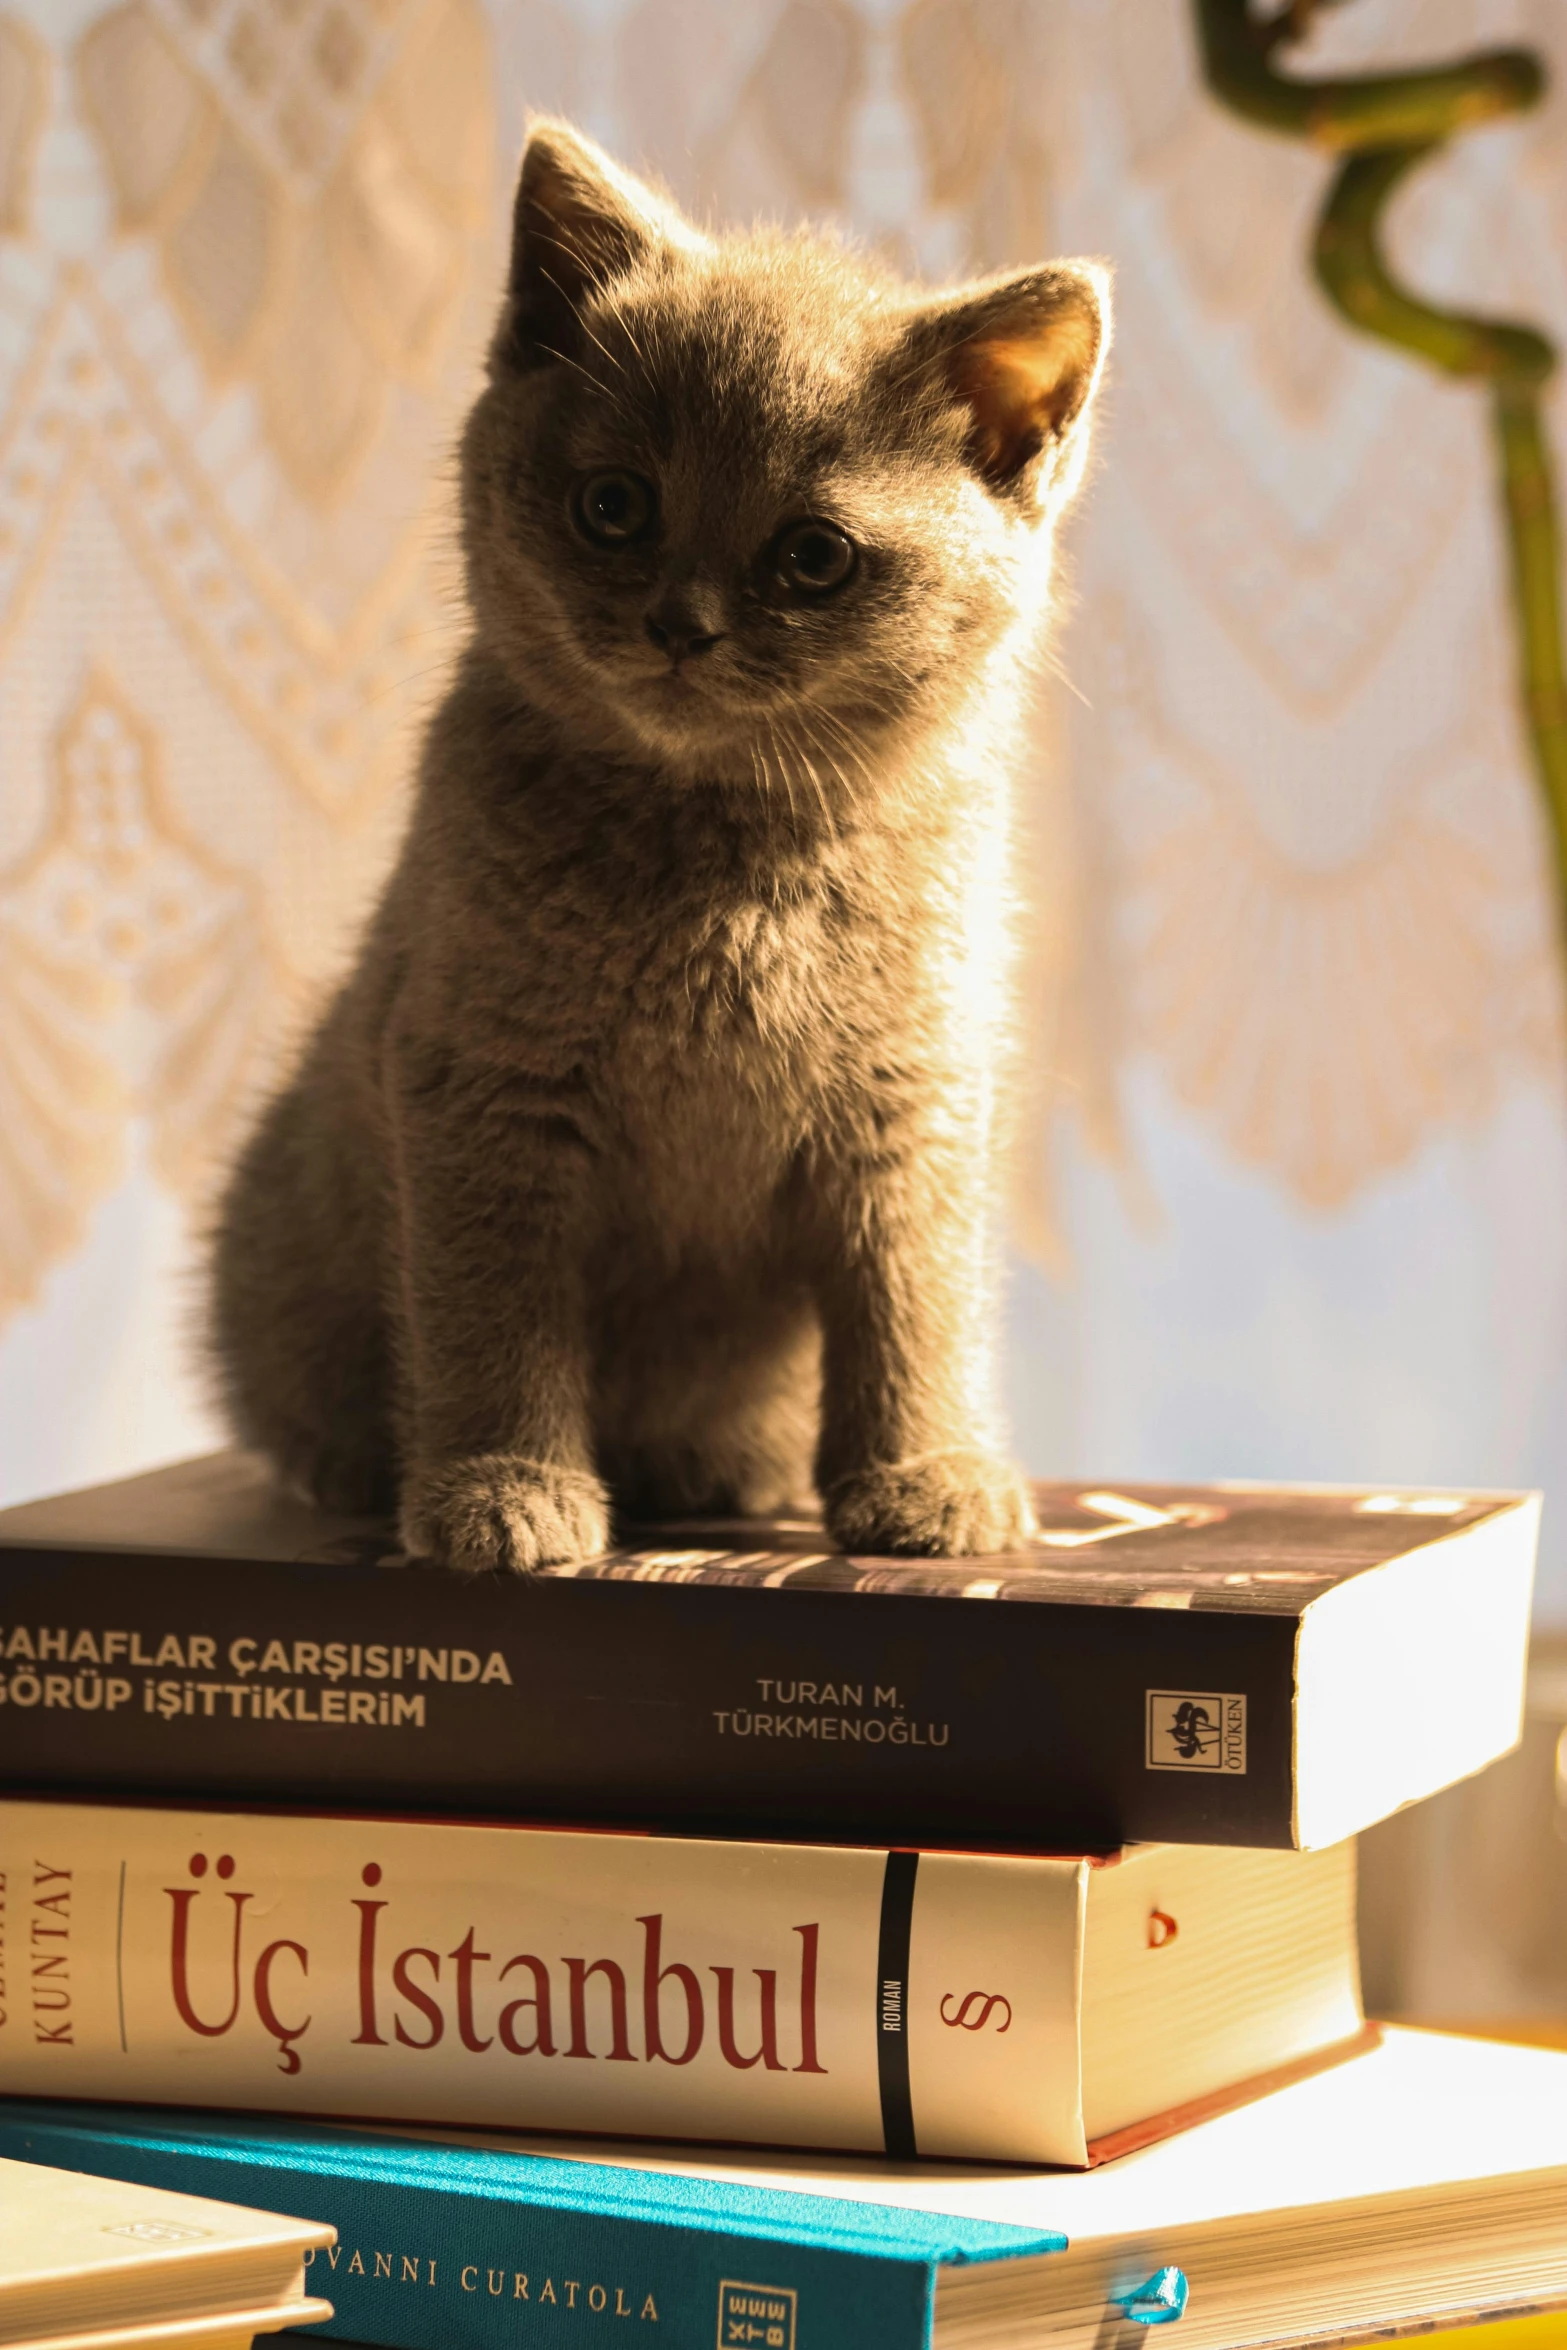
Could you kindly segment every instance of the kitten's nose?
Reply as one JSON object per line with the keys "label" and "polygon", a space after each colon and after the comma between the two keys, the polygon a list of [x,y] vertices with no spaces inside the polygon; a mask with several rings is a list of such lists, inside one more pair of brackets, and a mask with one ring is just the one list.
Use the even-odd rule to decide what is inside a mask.
{"label": "kitten's nose", "polygon": [[692,585],[666,587],[645,614],[645,630],[651,642],[675,662],[710,651],[722,635],[717,599]]}

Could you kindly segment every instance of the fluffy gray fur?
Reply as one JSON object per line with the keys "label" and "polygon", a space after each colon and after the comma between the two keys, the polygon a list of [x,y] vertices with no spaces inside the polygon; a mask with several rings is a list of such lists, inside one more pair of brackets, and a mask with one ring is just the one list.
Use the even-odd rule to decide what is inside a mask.
{"label": "fluffy gray fur", "polygon": [[[542,123],[524,154],[506,299],[460,460],[471,637],[428,735],[409,833],[351,974],[241,1155],[223,1204],[211,1270],[213,1345],[233,1429],[328,1505],[399,1508],[408,1545],[462,1569],[521,1569],[595,1554],[621,1512],[765,1511],[819,1489],[833,1540],[853,1552],[989,1553],[1027,1533],[1025,1489],[995,1447],[995,1190],[1010,1011],[1009,784],[1016,732],[1049,608],[1052,525],[1079,477],[1108,328],[1103,272],[1057,263],[934,298],[896,283],[828,240],[764,233],[709,240],[567,126]],[[605,472],[652,485],[652,521],[624,545],[585,539],[582,503]],[[798,580],[779,534],[815,519],[851,542],[852,575],[827,591]]]}

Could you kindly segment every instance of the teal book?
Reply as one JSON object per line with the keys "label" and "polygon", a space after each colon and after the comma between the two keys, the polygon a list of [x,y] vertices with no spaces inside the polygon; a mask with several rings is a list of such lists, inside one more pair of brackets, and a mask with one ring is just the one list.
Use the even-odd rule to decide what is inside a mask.
{"label": "teal book", "polygon": [[916,2350],[929,2341],[937,2274],[958,2265],[1016,2260],[1065,2250],[1060,2231],[704,2179],[682,2172],[356,2134],[333,2128],[188,2116],[138,2109],[9,2102],[0,2107],[0,2152],[41,2163],[330,2219],[339,2242],[313,2260],[307,2282],[337,2313],[322,2332],[400,2350],[500,2350],[500,2345],[625,2343],[639,2350],[718,2344],[725,2350]]}
{"label": "teal book", "polygon": [[[306,2285],[336,2310],[324,2333],[390,2350],[919,2350],[1134,2350],[1150,2324],[1179,2327],[1175,2350],[1289,2350],[1567,2307],[1567,2054],[1391,2029],[1375,2051],[1088,2171],[398,2130],[43,2101],[0,2100],[0,2154],[282,2212],[333,2226],[338,2240],[314,2255]],[[26,2028],[26,2008],[13,2000],[5,2029]]]}

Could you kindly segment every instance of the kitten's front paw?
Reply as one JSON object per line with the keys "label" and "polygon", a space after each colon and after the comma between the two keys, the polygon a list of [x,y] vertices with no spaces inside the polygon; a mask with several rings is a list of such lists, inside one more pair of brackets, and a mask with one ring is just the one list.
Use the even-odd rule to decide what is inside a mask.
{"label": "kitten's front paw", "polygon": [[825,1496],[827,1523],[832,1539],[849,1554],[929,1556],[983,1555],[1020,1548],[1034,1527],[1025,1485],[1012,1466],[977,1451],[956,1450],[933,1453],[852,1473],[833,1484]]}
{"label": "kitten's front paw", "polygon": [[504,1454],[474,1456],[412,1475],[405,1490],[401,1524],[403,1542],[413,1555],[433,1557],[460,1572],[507,1571],[521,1574],[546,1565],[576,1562],[602,1553],[608,1543],[609,1517],[604,1484],[592,1474]]}

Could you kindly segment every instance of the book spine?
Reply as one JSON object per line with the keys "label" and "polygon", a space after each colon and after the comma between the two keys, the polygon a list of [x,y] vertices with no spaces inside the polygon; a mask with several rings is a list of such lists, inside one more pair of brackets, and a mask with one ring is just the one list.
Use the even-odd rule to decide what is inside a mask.
{"label": "book spine", "polygon": [[0,2090],[15,2095],[153,2101],[467,2125],[1083,2163],[1077,2013],[1083,1862],[744,1843],[499,1826],[0,1802],[0,1882],[28,1975],[0,2016]]}
{"label": "book spine", "polygon": [[[413,1567],[237,1562],[0,1548],[0,1780],[10,1788],[313,1803],[324,1786],[341,1805],[505,1815],[927,1845],[973,1841],[1090,1851],[1132,1840],[1289,1847],[1293,1841],[1294,1616],[1157,1606],[1033,1604],[1024,1599],[913,1597],[849,1588],[571,1578],[459,1578]],[[970,1593],[991,1591],[979,1560]]]}
{"label": "book spine", "polygon": [[509,2202],[431,2183],[355,2176],[345,2167],[291,2160],[285,2147],[265,2158],[196,2141],[135,2139],[9,2114],[0,2104],[0,2150],[9,2156],[323,2221],[337,2229],[337,2245],[309,2260],[306,2289],[331,2301],[335,2317],[315,2332],[391,2350],[551,2350],[563,2343],[654,2350],[712,2345],[725,2350],[928,2350],[934,2275],[927,2261],[867,2256],[723,2228]]}

